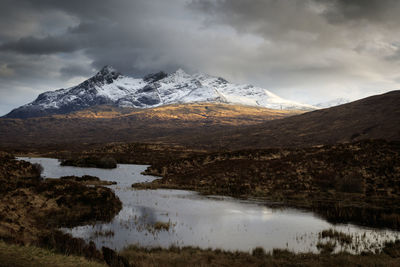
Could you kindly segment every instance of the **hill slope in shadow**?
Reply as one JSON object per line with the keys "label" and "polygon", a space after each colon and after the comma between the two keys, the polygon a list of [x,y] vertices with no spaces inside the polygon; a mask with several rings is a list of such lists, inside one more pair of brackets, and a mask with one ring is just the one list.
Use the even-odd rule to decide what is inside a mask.
{"label": "hill slope in shadow", "polygon": [[364,139],[371,139],[400,140],[400,91],[393,91],[385,94],[373,96],[350,103],[334,107],[301,114],[295,112],[221,104],[196,104],[174,105],[144,110],[117,110],[104,107],[82,111],[73,114],[29,119],[0,119],[0,143],[2,147],[29,146],[48,144],[68,144],[124,142],[152,142],[183,145],[198,148],[205,148],[209,150],[280,147],[300,147],[356,141]]}
{"label": "hill slope in shadow", "polygon": [[240,148],[305,146],[355,141],[366,139],[400,140],[400,91],[393,91],[391,92],[366,98],[346,104],[330,108],[310,112],[278,120],[264,122],[260,124],[232,130],[222,135],[215,136],[215,141],[229,147]]}

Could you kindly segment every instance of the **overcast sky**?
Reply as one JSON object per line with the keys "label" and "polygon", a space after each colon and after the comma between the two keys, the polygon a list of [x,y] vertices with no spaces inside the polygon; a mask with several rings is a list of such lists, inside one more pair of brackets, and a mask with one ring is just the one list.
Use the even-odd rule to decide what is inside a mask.
{"label": "overcast sky", "polygon": [[340,97],[355,99],[400,88],[400,1],[392,0],[185,0],[0,0],[0,115],[7,113],[13,108],[34,100],[40,92],[70,87],[91,76],[104,65],[111,65],[123,73],[138,77],[151,72],[162,70],[171,72],[180,67],[189,72],[199,71],[222,77],[237,83],[249,83],[263,87],[285,98],[312,104]]}

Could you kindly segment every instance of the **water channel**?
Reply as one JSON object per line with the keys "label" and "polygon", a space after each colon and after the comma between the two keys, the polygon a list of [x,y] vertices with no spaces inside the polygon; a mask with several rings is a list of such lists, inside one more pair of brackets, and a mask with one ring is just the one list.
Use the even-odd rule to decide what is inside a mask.
{"label": "water channel", "polygon": [[[42,176],[46,178],[56,178],[73,175],[77,176],[88,175],[96,176],[103,180],[118,182],[110,187],[123,202],[123,208],[115,218],[109,223],[99,222],[93,225],[86,225],[63,230],[77,237],[94,241],[98,247],[105,246],[119,250],[131,244],[147,247],[192,246],[228,250],[250,251],[256,247],[263,247],[266,251],[270,251],[274,248],[285,248],[297,252],[317,252],[318,233],[323,230],[331,228],[353,235],[355,240],[363,240],[363,246],[379,248],[385,240],[393,240],[400,236],[399,232],[382,229],[375,229],[365,228],[349,224],[345,225],[333,225],[325,220],[309,212],[285,208],[270,208],[263,202],[240,200],[228,197],[214,196],[204,196],[192,191],[172,190],[136,190],[131,188],[132,183],[151,181],[158,178],[140,174],[148,167],[144,165],[119,164],[116,169],[81,168],[60,166],[57,159],[45,158],[19,158],[19,159],[42,165],[44,169]],[[153,226],[160,222],[168,225],[170,229],[157,229]],[[341,247],[352,252],[357,252],[357,248]]]}

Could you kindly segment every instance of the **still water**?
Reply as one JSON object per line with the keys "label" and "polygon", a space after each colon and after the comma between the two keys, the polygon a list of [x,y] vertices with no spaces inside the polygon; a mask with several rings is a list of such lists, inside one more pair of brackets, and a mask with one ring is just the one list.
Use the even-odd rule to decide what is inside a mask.
{"label": "still water", "polygon": [[[355,248],[337,246],[337,250],[344,249],[353,252],[366,247],[374,249],[380,247],[384,241],[391,240],[399,237],[400,233],[394,231],[364,228],[352,225],[333,225],[309,212],[286,208],[282,209],[270,208],[264,203],[253,201],[240,200],[228,197],[214,196],[204,196],[192,191],[172,190],[137,190],[130,188],[133,183],[151,181],[158,178],[140,174],[148,167],[144,165],[119,164],[116,169],[81,168],[60,166],[57,159],[45,158],[18,158],[34,163],[39,163],[45,168],[42,174],[43,178],[56,178],[72,175],[78,176],[87,175],[96,176],[103,180],[114,181],[118,183],[110,186],[123,203],[123,208],[115,218],[109,223],[98,223],[94,225],[81,226],[70,229],[62,229],[74,236],[94,241],[98,247],[105,246],[119,250],[131,244],[148,247],[193,246],[204,248],[217,248],[225,250],[233,250],[250,251],[256,247],[262,247],[267,251],[277,248],[285,248],[297,252],[317,251],[318,233],[323,230],[331,228],[353,235],[354,240],[362,240],[361,245]],[[154,225],[164,222],[169,228],[156,229]]]}

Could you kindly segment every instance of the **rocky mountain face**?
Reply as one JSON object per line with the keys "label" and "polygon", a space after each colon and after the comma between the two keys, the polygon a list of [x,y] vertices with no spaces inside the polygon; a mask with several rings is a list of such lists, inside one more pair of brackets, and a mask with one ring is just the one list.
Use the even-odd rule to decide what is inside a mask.
{"label": "rocky mountain face", "polygon": [[123,75],[110,66],[106,66],[89,79],[74,87],[45,92],[39,95],[36,100],[13,110],[4,117],[11,118],[25,118],[46,116],[56,114],[64,114],[100,105],[109,105],[117,107],[148,108],[171,104],[198,103],[223,103],[244,105],[287,110],[312,110],[317,108],[313,106],[283,99],[265,89],[249,85],[241,85],[230,83],[222,78],[200,73],[190,75],[180,69],[173,73],[169,74],[162,72],[147,75],[143,78],[134,78]]}

